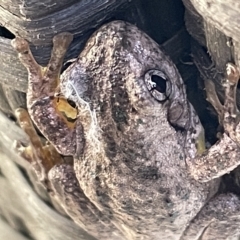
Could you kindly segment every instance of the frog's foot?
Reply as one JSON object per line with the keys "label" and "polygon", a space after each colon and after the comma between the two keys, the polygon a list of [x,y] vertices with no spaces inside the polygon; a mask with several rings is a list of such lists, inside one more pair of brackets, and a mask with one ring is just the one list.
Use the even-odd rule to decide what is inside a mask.
{"label": "frog's foot", "polygon": [[33,125],[27,111],[24,109],[20,108],[15,110],[15,115],[18,121],[20,126],[26,133],[30,139],[30,146],[25,146],[18,144],[17,148],[22,157],[28,161],[31,165],[37,176],[39,180],[45,187],[49,188],[48,179],[47,175],[49,171],[54,165],[59,164],[63,162],[62,158],[52,145],[46,145],[44,146]]}
{"label": "frog's foot", "polygon": [[236,106],[236,95],[237,85],[239,78],[239,73],[238,68],[234,65],[229,63],[227,66],[226,80],[224,84],[225,90],[225,98],[223,106],[220,102],[216,93],[214,85],[211,81],[207,80],[206,90],[208,99],[216,110],[219,116],[219,120],[223,127],[224,132],[220,140],[215,144],[207,151],[204,154],[193,159],[187,159],[187,163],[190,171],[194,178],[200,181],[206,182],[214,178],[217,178],[231,171],[239,165],[240,165],[240,158],[239,160],[240,149],[239,145],[240,141],[240,132],[239,115],[238,110]]}
{"label": "frog's foot", "polygon": [[[84,145],[83,132],[81,124],[78,120],[73,119],[70,121],[66,113],[62,113],[62,109],[68,109],[67,105],[68,105],[67,101],[64,102],[61,98],[61,109],[58,108],[59,104],[58,98],[54,97],[54,92],[59,82],[59,77],[62,65],[63,59],[68,47],[72,40],[72,35],[69,33],[61,33],[54,37],[53,42],[53,48],[50,61],[46,68],[39,66],[35,60],[32,54],[28,44],[24,39],[16,38],[12,41],[12,45],[18,52],[19,58],[28,71],[29,75],[28,89],[27,94],[27,104],[29,113],[32,119],[38,128],[43,134],[56,148],[62,155],[79,155],[83,149]],[[76,138],[82,140],[76,143]],[[79,137],[75,135],[80,134]]]}
{"label": "frog's foot", "polygon": [[98,239],[117,239],[115,240],[125,239],[122,234],[115,226],[112,222],[113,218],[114,219],[109,209],[106,213],[99,210],[85,195],[80,186],[75,174],[73,167],[69,165],[64,164],[60,165],[57,165],[52,168],[49,173],[49,179],[51,183],[52,188],[57,199],[62,205],[65,210],[72,219],[81,227],[85,230],[93,235]]}
{"label": "frog's foot", "polygon": [[237,85],[239,80],[239,76],[240,76],[238,68],[234,65],[229,63],[228,65],[227,63],[227,76],[226,81],[224,85],[225,89],[224,113],[223,120],[223,125],[225,132],[227,132],[232,139],[237,142],[240,143],[240,136],[239,127],[237,128],[239,124],[239,112],[237,108],[236,101],[236,97]]}
{"label": "frog's foot", "polygon": [[235,236],[239,235],[240,231],[240,214],[239,216],[240,208],[240,200],[236,195],[232,194],[222,194],[217,196],[212,199],[206,204],[198,215],[192,220],[180,239],[182,240],[193,239],[215,240],[216,239],[220,240],[231,239]]}

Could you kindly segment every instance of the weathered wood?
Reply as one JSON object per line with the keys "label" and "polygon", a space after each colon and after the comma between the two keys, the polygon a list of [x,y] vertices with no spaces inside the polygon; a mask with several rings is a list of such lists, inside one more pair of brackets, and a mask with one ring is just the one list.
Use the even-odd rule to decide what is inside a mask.
{"label": "weathered wood", "polygon": [[[34,0],[25,2],[15,0],[10,1],[0,1],[0,24],[16,36],[19,36],[27,40],[30,44],[34,55],[40,64],[46,64],[49,59],[53,36],[60,32],[68,31],[74,34],[75,41],[72,44],[69,53],[73,55],[74,51],[76,57],[76,49],[80,49],[90,34],[96,28],[116,14],[116,8],[117,10],[131,6],[127,0],[120,0],[107,1],[103,0],[83,1],[69,1],[68,0],[60,1],[60,5],[54,0],[47,0],[39,2]],[[39,9],[39,4],[43,7]]]}
{"label": "weathered wood", "polygon": [[8,100],[8,104],[10,105],[10,109],[13,111],[17,108],[21,107],[26,109],[26,94],[22,92],[20,92],[7,85],[3,85],[2,87],[7,100]]}
{"label": "weathered wood", "polygon": [[110,1],[100,0],[89,0],[73,1],[63,0],[58,3],[54,0],[36,1],[27,1],[23,2],[19,0],[12,0],[0,2],[0,24],[17,36],[20,36],[27,40],[34,45],[39,45],[44,46],[51,45],[51,43],[53,36],[60,32],[68,31],[74,34],[76,39],[84,33],[83,30],[87,31],[92,28],[96,28],[100,23],[109,18],[109,15],[114,13],[114,10],[124,6],[124,4],[128,4],[128,0],[114,0]]}
{"label": "weathered wood", "polygon": [[0,110],[6,113],[7,114],[11,114],[11,108],[6,97],[3,89],[1,83],[0,86]]}
{"label": "weathered wood", "polygon": [[11,46],[10,39],[0,38],[0,44],[1,48],[0,55],[0,78],[1,76],[0,85],[0,108],[3,112],[11,114],[14,109],[21,106],[26,108],[25,94],[27,87],[27,72],[23,65],[20,62],[18,58],[16,53]]}
{"label": "weathered wood", "polygon": [[1,218],[0,219],[0,239],[11,239],[15,240],[13,239],[20,240],[28,240],[30,239],[24,236],[19,232],[18,232],[12,228]]}
{"label": "weathered wood", "polygon": [[191,0],[183,0],[183,2],[186,8],[185,13],[185,25],[187,30],[193,38],[197,40],[202,46],[206,46],[206,41],[204,29],[204,22],[202,17],[195,9],[190,1]]}
{"label": "weathered wood", "polygon": [[[231,26],[230,19],[238,13],[238,16],[240,16],[240,6],[235,0],[233,5],[231,6],[232,1],[225,1],[217,0],[212,0],[208,1],[209,6],[203,14],[202,9],[207,3],[207,1],[183,0],[186,7],[186,24],[191,35],[202,45],[206,47],[213,63],[213,64],[218,72],[225,73],[226,63],[230,62],[234,62],[239,65],[239,55],[238,40],[233,40],[236,36],[236,32],[234,30],[234,26],[235,25]],[[224,77],[223,73],[220,80],[219,78],[211,79],[216,83],[217,91],[221,93],[221,81]],[[218,18],[215,23],[212,19],[207,16],[211,15],[214,20],[216,14],[222,14],[222,18]],[[218,27],[218,21],[221,22],[222,26],[221,28]],[[234,19],[235,23],[239,20],[240,22],[240,17],[236,17],[239,19]],[[211,12],[214,8],[216,11],[214,14]],[[223,8],[224,5],[226,8],[226,12]],[[195,25],[198,28],[194,29]],[[228,30],[226,33],[226,29]],[[211,76],[214,78],[215,76]],[[231,16],[229,15],[234,14]],[[228,33],[229,35],[225,34]]]}
{"label": "weathered wood", "polygon": [[[233,43],[231,37],[233,36],[227,36],[223,31],[218,29],[215,23],[213,24],[205,15],[201,15],[198,12],[199,9],[195,9],[192,0],[183,0],[186,7],[186,12],[185,16],[187,29],[194,38],[203,46],[207,47],[208,51],[211,56],[212,60],[216,66],[219,71],[223,71],[225,68],[227,62],[234,60],[234,48],[232,47]],[[201,2],[207,2],[205,1],[198,1]]]}
{"label": "weathered wood", "polygon": [[207,45],[208,52],[209,52],[212,58],[213,63],[214,62],[216,66],[219,71],[223,71],[225,72],[227,62],[234,62],[234,50],[232,46],[231,38],[227,37],[224,33],[219,30],[213,25],[209,22],[204,20],[204,26]]}
{"label": "weathered wood", "polygon": [[205,21],[209,22],[211,24],[222,32],[227,36],[231,37],[235,40],[238,41],[240,38],[240,14],[239,16],[240,10],[240,1],[232,0],[207,0],[209,1],[203,0],[190,0],[192,4],[199,13],[201,14]]}
{"label": "weathered wood", "polygon": [[22,92],[26,92],[27,88],[26,81],[27,83],[27,71],[23,65],[21,63],[18,58],[16,51],[12,48],[11,44],[11,40],[9,39],[1,38],[0,36],[0,44],[1,48],[0,55],[1,62],[0,60],[1,81],[0,79],[1,84],[8,85],[6,86],[14,87],[14,89]]}
{"label": "weathered wood", "polygon": [[[3,8],[17,16],[20,17],[27,19],[34,19],[38,18],[42,16],[45,16],[52,13],[72,5],[75,3],[80,2],[87,5],[92,0],[84,1],[83,0],[77,1],[79,0],[60,1],[56,2],[52,0],[46,0],[42,1],[34,0],[29,0],[24,2],[21,0],[10,0],[12,1],[6,0],[0,0],[0,4]],[[37,9],[38,11],[35,10]]]}

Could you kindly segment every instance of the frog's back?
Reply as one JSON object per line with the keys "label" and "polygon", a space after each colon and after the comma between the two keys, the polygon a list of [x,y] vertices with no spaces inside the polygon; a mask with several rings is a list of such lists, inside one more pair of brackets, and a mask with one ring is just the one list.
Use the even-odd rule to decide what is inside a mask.
{"label": "frog's back", "polygon": [[[123,231],[131,239],[142,239],[148,239],[160,239],[178,239],[185,227],[196,215],[207,201],[215,192],[218,186],[218,182],[204,183],[196,182],[189,174],[185,160],[187,150],[194,153],[196,149],[191,149],[191,144],[186,148],[187,137],[190,131],[197,134],[200,127],[192,124],[200,124],[199,119],[187,100],[183,82],[175,66],[152,39],[132,25],[121,21],[116,21],[108,24],[99,29],[88,42],[85,49],[80,55],[73,71],[78,71],[83,78],[72,83],[79,88],[80,96],[75,96],[74,101],[78,101],[79,97],[88,102],[91,110],[87,111],[80,106],[86,140],[86,145],[82,159],[75,164],[75,169],[80,185],[87,197]],[[193,131],[194,126],[197,130]],[[81,100],[78,104],[82,104]]]}

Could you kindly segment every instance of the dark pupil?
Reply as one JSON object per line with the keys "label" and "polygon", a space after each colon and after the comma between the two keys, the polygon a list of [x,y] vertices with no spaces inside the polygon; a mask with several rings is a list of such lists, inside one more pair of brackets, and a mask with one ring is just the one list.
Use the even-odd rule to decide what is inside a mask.
{"label": "dark pupil", "polygon": [[157,75],[152,75],[151,78],[152,82],[155,82],[156,84],[156,85],[155,89],[160,92],[163,93],[167,92],[166,91],[166,80]]}

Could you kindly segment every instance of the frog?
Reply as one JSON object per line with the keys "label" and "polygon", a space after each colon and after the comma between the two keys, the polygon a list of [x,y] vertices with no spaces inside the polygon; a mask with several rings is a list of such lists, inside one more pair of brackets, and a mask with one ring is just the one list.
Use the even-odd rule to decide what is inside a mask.
{"label": "frog", "polygon": [[[27,107],[31,119],[42,134],[56,149],[62,156],[70,156],[74,158],[73,165],[63,163],[52,166],[42,178],[47,178],[52,192],[68,215],[75,223],[98,239],[168,239],[172,240],[197,239],[224,239],[238,234],[240,199],[232,193],[218,194],[221,177],[235,168],[240,164],[239,153],[239,117],[236,105],[236,90],[239,77],[238,67],[230,63],[226,67],[225,98],[223,105],[219,100],[213,84],[209,79],[207,90],[209,100],[217,111],[224,129],[221,139],[209,148],[205,148],[204,129],[194,108],[188,100],[184,83],[175,65],[156,42],[134,25],[120,20],[115,20],[100,27],[89,39],[80,54],[67,69],[61,73],[64,57],[73,38],[72,34],[66,32],[60,33],[53,38],[53,46],[50,61],[46,67],[41,66],[35,61],[27,41],[19,37],[12,40],[12,45],[17,52],[20,60],[28,71]],[[68,112],[58,108],[59,95],[65,101],[66,109],[70,102],[74,103],[75,118],[68,118]],[[44,169],[43,163],[39,168]]]}

